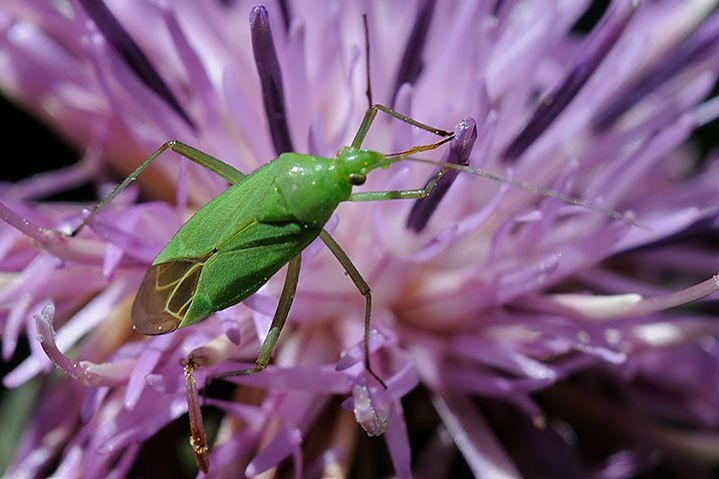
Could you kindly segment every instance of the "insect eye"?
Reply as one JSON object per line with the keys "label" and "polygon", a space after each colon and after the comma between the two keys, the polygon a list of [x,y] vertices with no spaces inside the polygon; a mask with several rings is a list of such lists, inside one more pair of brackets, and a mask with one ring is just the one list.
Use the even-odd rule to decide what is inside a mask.
{"label": "insect eye", "polygon": [[361,174],[354,174],[354,173],[349,175],[348,180],[350,184],[355,185],[360,185],[364,184],[366,180],[366,176]]}

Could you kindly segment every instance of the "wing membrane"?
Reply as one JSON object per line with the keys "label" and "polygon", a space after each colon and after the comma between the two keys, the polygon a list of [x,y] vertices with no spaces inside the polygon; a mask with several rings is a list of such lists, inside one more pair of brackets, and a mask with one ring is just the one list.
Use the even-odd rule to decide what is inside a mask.
{"label": "wing membrane", "polygon": [[151,266],[146,273],[141,284],[134,302],[131,315],[135,330],[146,335],[164,334],[175,330],[179,326],[193,299],[201,272],[206,261],[211,255],[204,258],[186,258],[174,260]]}

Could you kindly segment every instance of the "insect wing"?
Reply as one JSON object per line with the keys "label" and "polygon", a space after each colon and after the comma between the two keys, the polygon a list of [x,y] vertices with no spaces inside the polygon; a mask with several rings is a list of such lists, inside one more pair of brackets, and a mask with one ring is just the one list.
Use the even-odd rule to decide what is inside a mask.
{"label": "insect wing", "polygon": [[135,330],[142,334],[151,335],[168,333],[177,329],[193,299],[203,267],[209,256],[204,258],[184,258],[153,265],[147,271],[139,289],[133,305],[131,315]]}
{"label": "insect wing", "polygon": [[173,237],[158,255],[153,264],[164,263],[182,258],[201,258],[214,248],[225,242],[229,238],[253,223],[272,183],[272,177],[261,174],[265,171],[261,169],[255,171],[241,182],[229,188],[214,198],[194,214]]}

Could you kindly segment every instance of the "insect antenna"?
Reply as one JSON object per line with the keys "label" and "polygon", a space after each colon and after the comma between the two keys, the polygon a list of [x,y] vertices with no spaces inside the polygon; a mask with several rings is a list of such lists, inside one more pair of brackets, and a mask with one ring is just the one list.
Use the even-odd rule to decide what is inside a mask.
{"label": "insect antenna", "polygon": [[363,19],[364,32],[365,36],[366,68],[366,82],[367,86],[366,93],[368,100],[370,108],[373,104],[371,87],[370,64],[370,49],[369,32],[368,25],[367,14],[364,10],[361,14]]}
{"label": "insect antenna", "polygon": [[[418,145],[406,150],[396,153],[385,155],[385,159],[390,160],[391,163],[405,159],[410,159],[420,161],[426,161],[410,157],[408,156],[420,152],[433,150],[448,142],[452,141],[456,138],[455,134],[450,134],[450,135],[430,144]],[[445,164],[440,162],[440,166]]]}
{"label": "insect antenna", "polygon": [[[613,210],[601,207],[592,203],[586,202],[578,198],[563,194],[550,189],[538,186],[528,182],[507,177],[501,174],[469,166],[450,163],[446,163],[414,157],[404,156],[404,152],[394,155],[402,155],[400,158],[433,165],[449,169],[461,171],[478,176],[500,183],[508,184],[512,186],[521,188],[543,196],[558,199],[566,203],[589,209],[618,220],[624,221],[646,230],[651,230],[647,226],[637,222],[632,216],[623,214]],[[433,148],[424,147],[422,151]]]}

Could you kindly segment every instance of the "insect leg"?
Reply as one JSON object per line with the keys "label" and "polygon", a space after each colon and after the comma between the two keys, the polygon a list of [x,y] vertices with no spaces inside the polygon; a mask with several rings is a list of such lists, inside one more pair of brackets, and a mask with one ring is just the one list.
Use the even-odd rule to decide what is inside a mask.
{"label": "insect leg", "polygon": [[199,468],[203,473],[207,474],[209,469],[209,459],[207,441],[201,411],[197,388],[194,376],[195,363],[189,358],[183,361],[184,372],[186,383],[186,391],[191,432],[190,441],[197,464]]}
{"label": "insect leg", "polygon": [[370,54],[369,31],[366,12],[362,13],[365,38],[365,58],[366,64],[367,86],[366,92],[368,100],[370,106],[365,114],[362,122],[352,142],[351,146],[355,148],[359,148],[364,140],[369,130],[370,126],[376,117],[377,111],[381,111],[397,119],[445,138],[453,134],[447,131],[432,127],[401,114],[390,108],[380,104],[373,103],[372,98],[370,67]]}
{"label": "insect leg", "polygon": [[319,235],[321,239],[341,264],[359,291],[365,298],[366,304],[365,311],[364,334],[364,359],[365,369],[386,389],[386,385],[372,369],[370,364],[369,345],[370,327],[371,305],[371,292],[370,288],[350,259],[335,240],[323,229]]}
{"label": "insect leg", "polygon": [[374,104],[369,107],[355,136],[351,144],[352,147],[359,148],[367,135],[370,127],[374,120],[378,111],[381,111],[399,120],[442,137],[447,137],[452,135],[452,133],[441,129],[430,126],[408,117],[390,108],[380,104]]}
{"label": "insect leg", "polygon": [[373,191],[352,193],[350,196],[348,201],[358,202],[365,201],[373,201],[399,199],[416,199],[423,198],[429,195],[431,191],[439,180],[447,170],[443,169],[438,172],[427,184],[424,188],[417,189],[401,190]]}
{"label": "insect leg", "polygon": [[233,184],[242,180],[246,176],[231,166],[201,151],[175,140],[172,140],[165,143],[153,153],[144,161],[104,199],[97,205],[96,205],[92,211],[72,232],[69,236],[75,236],[103,209],[122,191],[128,186],[165,150],[170,149],[192,161],[224,178]]}
{"label": "insect leg", "polygon": [[[349,201],[373,201],[395,199],[418,199],[428,196],[441,177],[448,171],[449,167],[439,170],[428,182],[425,187],[420,189],[398,190],[380,191],[358,192],[352,193],[349,198]],[[416,146],[409,150],[389,156],[405,156],[416,152],[432,150],[452,139],[450,136],[432,144]]]}
{"label": "insect leg", "polygon": [[266,368],[271,358],[272,353],[288,315],[297,288],[301,259],[301,255],[298,255],[289,262],[284,284],[274,316],[267,335],[262,345],[254,368],[224,373],[218,377],[223,377],[254,374],[259,372]]}

